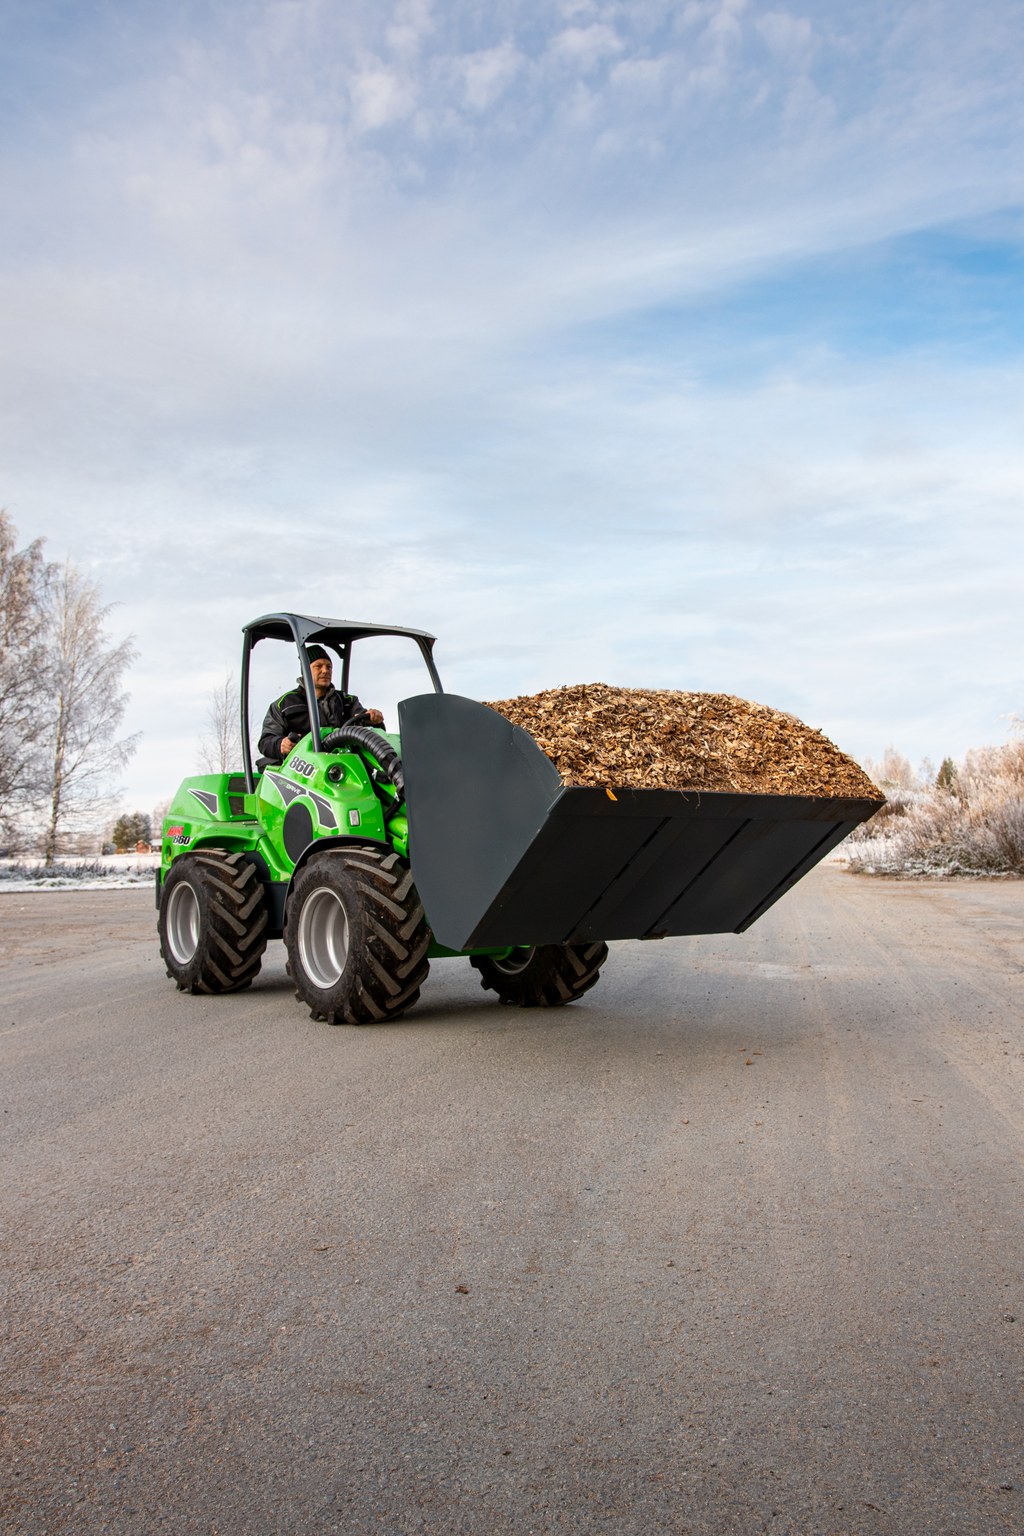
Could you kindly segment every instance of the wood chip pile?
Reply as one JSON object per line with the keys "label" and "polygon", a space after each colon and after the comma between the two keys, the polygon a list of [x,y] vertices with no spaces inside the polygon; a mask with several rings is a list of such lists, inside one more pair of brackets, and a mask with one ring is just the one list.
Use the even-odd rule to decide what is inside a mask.
{"label": "wood chip pile", "polygon": [[618,688],[598,683],[552,689],[533,695],[495,702],[489,706],[529,732],[558,770],[566,784],[610,788],[651,788],[884,799],[867,775],[824,736],[790,714],[724,694]]}

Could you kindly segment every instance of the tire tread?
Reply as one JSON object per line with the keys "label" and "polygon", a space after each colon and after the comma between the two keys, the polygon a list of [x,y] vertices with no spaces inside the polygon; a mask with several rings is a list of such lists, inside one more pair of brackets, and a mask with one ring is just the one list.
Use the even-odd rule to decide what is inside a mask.
{"label": "tire tread", "polygon": [[[179,990],[194,994],[218,994],[247,989],[260,969],[267,942],[268,916],[264,888],[255,865],[244,851],[203,848],[177,856],[165,880],[158,923],[161,950],[168,976],[174,979]],[[204,928],[196,954],[184,967],[174,959],[167,943],[164,922],[167,893],[171,884],[187,878],[195,891]]]}
{"label": "tire tread", "polygon": [[595,985],[608,954],[607,944],[597,943],[537,946],[527,967],[512,973],[503,972],[491,956],[471,956],[471,964],[480,973],[482,989],[496,992],[502,1004],[526,1007],[558,1007],[575,1001]]}
{"label": "tire tread", "polygon": [[[312,1016],[331,1024],[369,1024],[393,1020],[415,1003],[428,972],[429,928],[408,865],[394,850],[362,847],[319,853],[298,873],[285,920],[285,941],[288,951],[290,973],[298,998],[309,1006]],[[348,916],[353,940],[344,974],[327,994],[303,974],[297,938],[298,918],[303,900],[326,879],[351,909]]]}

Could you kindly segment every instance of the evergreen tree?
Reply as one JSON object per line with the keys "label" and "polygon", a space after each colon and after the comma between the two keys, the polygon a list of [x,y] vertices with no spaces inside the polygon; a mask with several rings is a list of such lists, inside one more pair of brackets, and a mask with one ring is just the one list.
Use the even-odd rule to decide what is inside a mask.
{"label": "evergreen tree", "polygon": [[115,822],[111,832],[111,841],[115,850],[119,852],[133,851],[139,841],[149,843],[152,839],[152,825],[150,816],[141,812],[123,813]]}
{"label": "evergreen tree", "polygon": [[952,758],[946,757],[943,761],[936,776],[935,785],[937,789],[953,796],[959,793],[959,774],[955,763]]}

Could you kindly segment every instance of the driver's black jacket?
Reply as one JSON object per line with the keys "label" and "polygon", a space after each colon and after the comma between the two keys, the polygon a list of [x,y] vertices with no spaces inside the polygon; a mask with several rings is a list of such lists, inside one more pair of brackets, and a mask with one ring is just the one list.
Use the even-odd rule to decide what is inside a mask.
{"label": "driver's black jacket", "polygon": [[[295,743],[311,729],[304,687],[300,684],[271,704],[265,717],[259,742],[259,750],[265,759],[275,762],[282,761],[281,742],[288,737]],[[332,685],[324,696],[318,699],[318,713],[321,726],[336,728],[347,723],[365,708],[356,696],[341,693]]]}

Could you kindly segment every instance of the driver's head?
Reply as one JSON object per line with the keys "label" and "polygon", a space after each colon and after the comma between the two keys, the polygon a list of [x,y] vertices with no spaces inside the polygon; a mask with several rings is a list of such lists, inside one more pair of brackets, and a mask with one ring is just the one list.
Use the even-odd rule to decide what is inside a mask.
{"label": "driver's head", "polygon": [[321,647],[314,645],[307,648],[307,655],[310,665],[310,669],[315,690],[318,697],[323,697],[331,685],[332,677],[332,664],[328,655]]}

